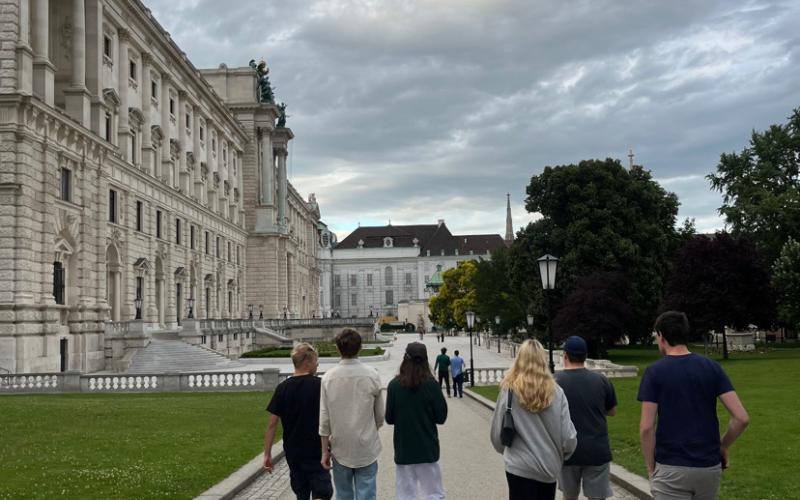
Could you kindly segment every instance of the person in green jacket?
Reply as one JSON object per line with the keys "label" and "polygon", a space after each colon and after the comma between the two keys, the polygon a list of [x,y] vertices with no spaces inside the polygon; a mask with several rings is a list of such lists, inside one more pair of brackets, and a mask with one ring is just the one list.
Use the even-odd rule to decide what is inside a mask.
{"label": "person in green jacket", "polygon": [[416,500],[418,489],[424,499],[446,499],[439,462],[440,454],[437,426],[445,423],[447,416],[447,403],[431,372],[425,345],[418,342],[408,344],[398,375],[388,384],[385,418],[387,424],[394,425],[393,439],[396,468],[396,500]]}
{"label": "person in green jacket", "polygon": [[450,397],[450,387],[449,370],[451,363],[450,357],[446,355],[447,349],[442,347],[441,354],[436,358],[435,363],[434,370],[438,370],[438,381],[440,389],[443,379],[446,385],[447,396]]}

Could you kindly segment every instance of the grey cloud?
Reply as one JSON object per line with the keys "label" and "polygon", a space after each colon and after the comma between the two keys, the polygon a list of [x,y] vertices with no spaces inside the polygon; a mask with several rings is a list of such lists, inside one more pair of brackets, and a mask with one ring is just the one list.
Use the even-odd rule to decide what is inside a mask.
{"label": "grey cloud", "polygon": [[444,217],[454,231],[504,232],[505,192],[511,191],[515,212],[522,212],[525,184],[546,165],[576,162],[585,158],[624,157],[632,147],[640,162],[662,179],[695,176],[693,181],[674,184],[682,202],[681,216],[696,217],[702,230],[718,227],[719,194],[711,192],[702,177],[713,170],[721,152],[744,148],[751,129],[781,122],[799,102],[795,83],[800,76],[796,22],[800,8],[793,2],[720,1],[502,1],[388,0],[383,2],[335,1],[270,2],[243,0],[237,2],[152,0],[146,3],[198,67],[243,65],[252,57],[267,56],[278,99],[289,103],[289,123],[297,136],[292,147],[292,178],[302,193],[317,192],[325,219],[341,231],[351,230],[359,219],[420,223]]}

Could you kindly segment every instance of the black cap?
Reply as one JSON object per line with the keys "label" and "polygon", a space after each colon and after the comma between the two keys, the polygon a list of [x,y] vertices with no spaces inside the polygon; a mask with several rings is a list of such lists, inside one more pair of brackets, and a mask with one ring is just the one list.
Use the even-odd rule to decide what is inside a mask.
{"label": "black cap", "polygon": [[415,361],[427,361],[427,350],[425,344],[418,342],[412,342],[407,345],[406,352],[406,356],[411,359]]}
{"label": "black cap", "polygon": [[576,356],[585,356],[587,353],[587,345],[585,341],[582,337],[578,336],[569,336],[565,341],[563,346],[563,350],[569,355]]}

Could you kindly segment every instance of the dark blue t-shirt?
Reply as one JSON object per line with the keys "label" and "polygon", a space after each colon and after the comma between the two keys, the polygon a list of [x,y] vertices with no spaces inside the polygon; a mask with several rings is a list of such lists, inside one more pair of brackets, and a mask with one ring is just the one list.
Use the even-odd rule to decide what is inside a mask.
{"label": "dark blue t-shirt", "polygon": [[655,456],[656,462],[667,465],[694,467],[710,467],[721,463],[719,425],[716,410],[717,397],[734,389],[729,379],[719,364],[705,357],[691,353],[678,356],[666,356],[652,364],[646,369],[639,387],[638,400],[657,403],[657,420]]}

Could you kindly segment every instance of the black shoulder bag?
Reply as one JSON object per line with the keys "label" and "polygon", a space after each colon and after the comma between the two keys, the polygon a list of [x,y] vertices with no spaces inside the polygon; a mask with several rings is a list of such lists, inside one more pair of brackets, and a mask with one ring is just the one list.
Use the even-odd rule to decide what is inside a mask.
{"label": "black shoulder bag", "polygon": [[503,418],[500,436],[501,443],[506,447],[511,447],[516,434],[513,417],[511,410],[513,396],[513,392],[509,390],[508,395],[507,407]]}

